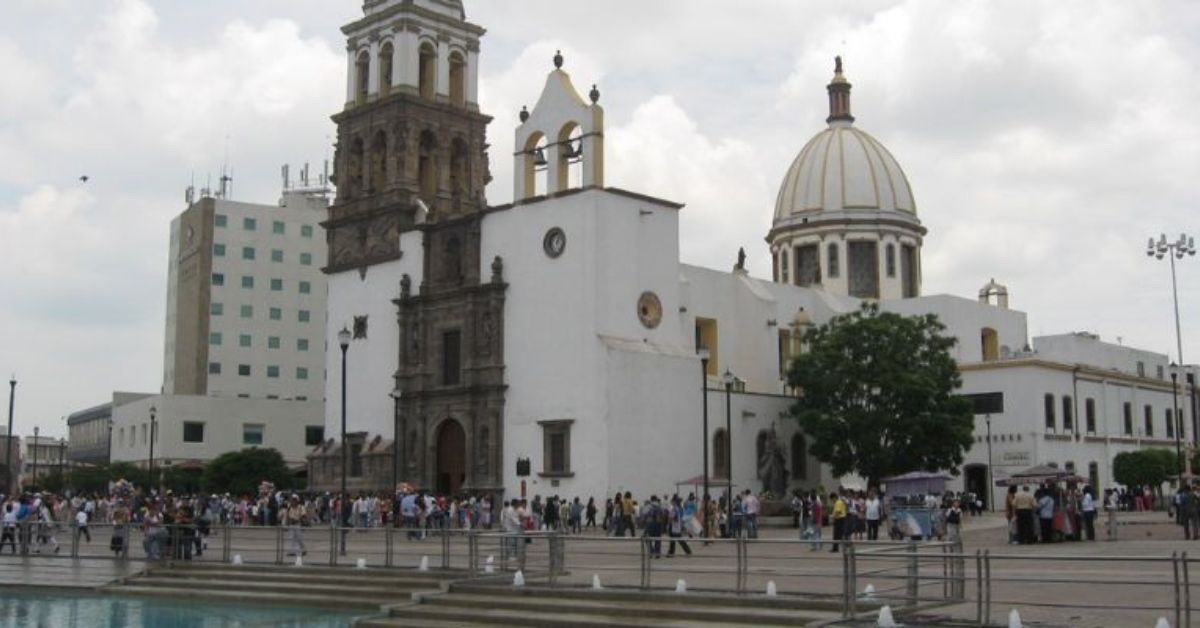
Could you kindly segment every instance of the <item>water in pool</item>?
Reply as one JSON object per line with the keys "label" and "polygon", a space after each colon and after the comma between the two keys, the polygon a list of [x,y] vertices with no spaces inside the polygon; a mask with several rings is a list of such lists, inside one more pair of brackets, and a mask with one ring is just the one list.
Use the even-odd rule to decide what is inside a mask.
{"label": "water in pool", "polygon": [[0,626],[11,628],[283,628],[349,628],[362,613],[351,613],[304,608],[256,607],[164,598],[144,599],[86,594],[19,592],[0,592]]}

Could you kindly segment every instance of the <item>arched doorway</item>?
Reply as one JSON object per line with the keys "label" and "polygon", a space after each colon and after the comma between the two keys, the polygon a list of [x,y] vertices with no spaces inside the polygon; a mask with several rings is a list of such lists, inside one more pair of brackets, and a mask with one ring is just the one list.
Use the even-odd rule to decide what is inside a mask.
{"label": "arched doorway", "polygon": [[436,443],[436,491],[443,495],[458,495],[465,480],[465,451],[466,439],[464,430],[458,422],[452,419],[447,419],[439,429]]}
{"label": "arched doorway", "polygon": [[[977,499],[982,501],[985,509],[989,507],[989,504],[992,494],[988,487],[987,466],[980,464],[968,465],[964,468],[965,483],[965,491],[969,493],[974,493]],[[963,505],[964,509],[968,505],[964,503]]]}

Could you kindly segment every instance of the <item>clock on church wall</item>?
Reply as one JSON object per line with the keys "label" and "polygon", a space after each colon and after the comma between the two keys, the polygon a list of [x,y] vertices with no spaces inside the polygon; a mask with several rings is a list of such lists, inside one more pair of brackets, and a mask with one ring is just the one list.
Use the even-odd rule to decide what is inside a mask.
{"label": "clock on church wall", "polygon": [[558,227],[553,227],[546,234],[543,241],[543,247],[546,255],[553,259],[560,257],[565,249],[566,243],[565,231]]}
{"label": "clock on church wall", "polygon": [[638,300],[637,307],[637,311],[639,319],[644,326],[650,329],[656,328],[660,323],[662,319],[662,307],[659,297],[653,292],[648,291],[643,293]]}

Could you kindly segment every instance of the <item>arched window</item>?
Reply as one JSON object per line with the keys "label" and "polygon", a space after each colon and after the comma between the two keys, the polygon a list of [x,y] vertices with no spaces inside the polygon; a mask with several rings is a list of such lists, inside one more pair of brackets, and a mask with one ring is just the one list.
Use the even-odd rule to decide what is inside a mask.
{"label": "arched window", "polygon": [[369,92],[370,76],[370,55],[365,51],[359,54],[356,63],[356,78],[355,101],[358,105],[367,102]]}
{"label": "arched window", "polygon": [[835,242],[828,245],[827,254],[827,277],[832,278],[838,278],[840,270],[839,247]]}
{"label": "arched window", "polygon": [[1090,462],[1088,465],[1088,478],[1089,484],[1094,490],[1098,490],[1099,484],[1099,472],[1098,463],[1094,462]]}
{"label": "arched window", "polygon": [[781,283],[789,283],[789,257],[787,249],[785,249],[780,252],[781,268]]}
{"label": "arched window", "polygon": [[381,47],[378,58],[379,76],[379,92],[381,96],[386,96],[390,93],[391,87],[394,81],[394,50],[392,42],[387,42]]}
{"label": "arched window", "polygon": [[895,245],[889,243],[885,248],[885,266],[887,277],[892,278],[896,277],[896,268]]}
{"label": "arched window", "polygon": [[1062,399],[1062,405],[1063,427],[1064,431],[1070,432],[1074,430],[1073,419],[1073,400],[1071,396],[1065,395]]}
{"label": "arched window", "polygon": [[453,105],[461,107],[465,106],[466,102],[466,62],[461,53],[456,51],[450,55],[449,64],[449,74],[450,81],[449,90],[450,100]]}
{"label": "arched window", "polygon": [[546,144],[545,136],[540,133],[534,133],[528,139],[524,147],[524,151],[520,156],[519,166],[523,171],[525,194],[524,198],[530,198],[546,194],[548,183],[548,172],[546,156]]}
{"label": "arched window", "polygon": [[437,141],[434,133],[428,129],[421,133],[418,169],[418,178],[421,196],[429,207],[433,209],[438,187],[437,179],[436,156]]}
{"label": "arched window", "polygon": [[982,361],[986,362],[998,360],[1000,356],[998,337],[997,330],[990,328],[983,328],[981,331],[981,351]]}
{"label": "arched window", "polygon": [[756,478],[761,478],[761,463],[766,452],[766,444],[769,437],[767,431],[761,429],[756,436],[755,453],[755,458]]}
{"label": "arched window", "polygon": [[457,138],[452,142],[450,169],[450,182],[452,195],[465,195],[469,188],[468,181],[469,177],[468,170],[468,151],[466,142],[461,138]]}
{"label": "arched window", "polygon": [[370,166],[368,194],[372,194],[383,191],[386,186],[387,174],[387,140],[384,132],[378,131],[371,144]]}
{"label": "arched window", "polygon": [[807,444],[806,439],[803,434],[797,433],[791,438],[791,445],[792,479],[799,480],[805,480],[807,477]]}
{"label": "arched window", "polygon": [[1054,431],[1057,427],[1055,412],[1055,402],[1053,394],[1045,394],[1044,399],[1045,427],[1047,431]]}
{"label": "arched window", "polygon": [[435,47],[429,42],[425,42],[421,44],[419,51],[419,93],[421,97],[431,100],[435,99],[436,91],[437,63],[437,55]]}
{"label": "arched window", "polygon": [[713,477],[720,479],[729,479],[728,452],[728,441],[726,432],[721,428],[714,433],[713,440]]}
{"label": "arched window", "polygon": [[1085,427],[1087,432],[1093,434],[1096,432],[1096,423],[1095,398],[1087,398],[1085,401]]}
{"label": "arched window", "polygon": [[453,282],[459,282],[462,278],[462,246],[460,240],[456,237],[452,236],[447,240],[445,248],[445,280]]}
{"label": "arched window", "polygon": [[359,195],[362,191],[363,187],[363,174],[365,159],[364,141],[360,138],[355,138],[352,142],[348,159],[348,197],[353,197]]}

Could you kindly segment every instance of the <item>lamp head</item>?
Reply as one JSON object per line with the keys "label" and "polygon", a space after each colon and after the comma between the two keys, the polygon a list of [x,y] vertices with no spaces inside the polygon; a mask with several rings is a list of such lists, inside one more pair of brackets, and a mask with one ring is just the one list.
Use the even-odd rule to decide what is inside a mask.
{"label": "lamp head", "polygon": [[737,378],[727,369],[722,377],[722,382],[728,387],[732,386],[735,382]]}
{"label": "lamp head", "polygon": [[347,349],[351,341],[352,336],[350,331],[346,327],[342,327],[344,328],[338,332],[337,336],[339,345],[343,350]]}
{"label": "lamp head", "polygon": [[157,410],[155,406],[153,404],[150,408],[149,413],[152,420],[153,420],[156,415]]}
{"label": "lamp head", "polygon": [[702,346],[697,352],[698,357],[703,361],[707,362],[710,358],[710,351],[706,348]]}

